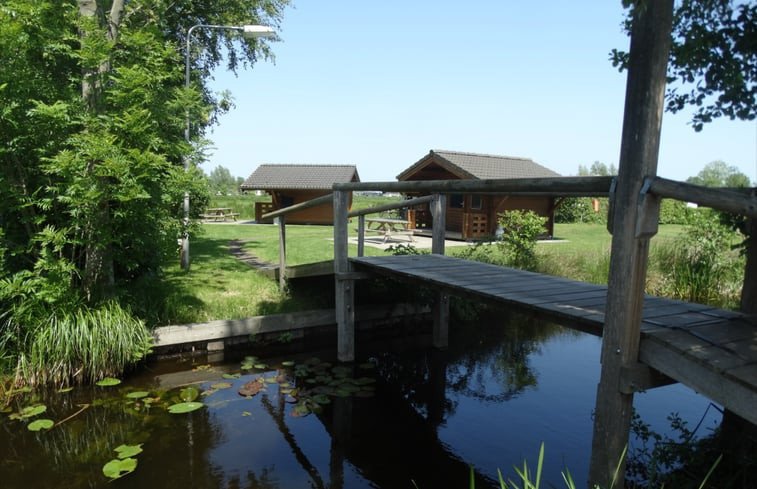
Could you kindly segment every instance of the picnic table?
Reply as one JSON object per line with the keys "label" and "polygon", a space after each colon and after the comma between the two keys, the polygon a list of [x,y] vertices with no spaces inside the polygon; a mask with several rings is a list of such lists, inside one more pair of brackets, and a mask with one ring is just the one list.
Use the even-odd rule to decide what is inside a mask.
{"label": "picnic table", "polygon": [[383,238],[383,242],[392,239],[396,236],[406,236],[410,242],[414,242],[413,234],[413,230],[408,228],[410,221],[401,219],[391,218],[365,218],[366,227],[365,232],[377,234]]}
{"label": "picnic table", "polygon": [[239,214],[234,212],[232,208],[222,208],[207,208],[204,213],[200,214],[200,217],[206,221],[217,222],[225,222],[229,218],[236,221]]}

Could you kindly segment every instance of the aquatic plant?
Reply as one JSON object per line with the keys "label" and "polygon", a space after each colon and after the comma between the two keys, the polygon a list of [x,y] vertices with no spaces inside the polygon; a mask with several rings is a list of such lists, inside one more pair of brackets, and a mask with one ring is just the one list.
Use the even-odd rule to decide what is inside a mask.
{"label": "aquatic plant", "polygon": [[108,303],[98,309],[82,308],[72,313],[51,314],[46,321],[38,326],[26,349],[19,356],[17,370],[17,382],[22,383],[40,384],[49,383],[63,385],[75,382],[91,382],[106,377],[119,375],[130,365],[139,361],[150,351],[152,336],[142,321],[137,319],[116,303]]}

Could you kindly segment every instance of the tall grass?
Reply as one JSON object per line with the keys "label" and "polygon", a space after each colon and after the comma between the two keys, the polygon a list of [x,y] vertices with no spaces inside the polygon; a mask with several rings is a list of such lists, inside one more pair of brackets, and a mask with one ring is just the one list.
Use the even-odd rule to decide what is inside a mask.
{"label": "tall grass", "polygon": [[48,319],[37,326],[29,339],[28,348],[18,354],[17,381],[34,384],[50,383],[55,384],[91,382],[104,377],[120,375],[128,366],[139,361],[150,351],[152,336],[142,321],[137,319],[116,303],[108,303],[96,309],[82,308],[73,312],[63,312],[50,315]]}

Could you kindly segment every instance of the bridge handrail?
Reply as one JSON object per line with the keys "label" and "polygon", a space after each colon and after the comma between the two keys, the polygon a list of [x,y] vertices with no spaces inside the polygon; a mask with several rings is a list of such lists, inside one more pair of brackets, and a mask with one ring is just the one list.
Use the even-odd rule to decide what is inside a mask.
{"label": "bridge handrail", "polygon": [[325,195],[303,202],[262,215],[261,217],[266,219],[284,216],[288,214],[328,203],[331,204],[333,200],[332,192]]}
{"label": "bridge handrail", "polygon": [[355,217],[397,209],[426,203],[434,200],[432,195],[404,200],[374,207],[355,210],[348,213],[346,217]]}
{"label": "bridge handrail", "polygon": [[722,188],[708,187],[657,177],[646,177],[644,187],[648,192],[663,198],[671,198],[681,201],[693,203],[718,210],[751,217],[757,217],[757,188]]}
{"label": "bridge handrail", "polygon": [[457,180],[437,180],[386,182],[355,182],[333,184],[332,189],[336,191],[368,191],[373,190],[395,192],[465,193],[504,193],[516,195],[575,196],[605,196],[609,194],[613,177],[609,176],[581,176],[579,177],[521,178],[511,179]]}

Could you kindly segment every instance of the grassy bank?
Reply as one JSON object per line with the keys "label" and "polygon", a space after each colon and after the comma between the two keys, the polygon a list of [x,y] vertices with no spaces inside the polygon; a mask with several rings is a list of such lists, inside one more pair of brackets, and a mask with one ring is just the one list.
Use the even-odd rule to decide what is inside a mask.
{"label": "grassy bank", "polygon": [[[278,227],[274,225],[226,224],[205,224],[202,235],[193,238],[191,246],[191,271],[187,273],[179,268],[178,262],[165,270],[166,287],[161,291],[149,291],[152,307],[146,308],[150,324],[172,324],[244,317],[299,310],[310,307],[307,298],[281,295],[275,282],[256,273],[252,269],[229,254],[229,241],[236,239],[244,240],[243,249],[268,262],[278,263]],[[556,229],[556,241],[537,244],[537,249],[544,272],[577,279],[601,283],[606,281],[611,237],[602,225],[586,224],[557,224]],[[290,266],[333,259],[333,228],[329,226],[311,226],[287,225],[287,261]],[[670,240],[681,232],[680,226],[662,226],[659,235],[653,241],[653,246]],[[366,247],[366,255],[379,255],[388,253],[376,248]],[[356,246],[350,244],[350,256],[357,256]]]}

